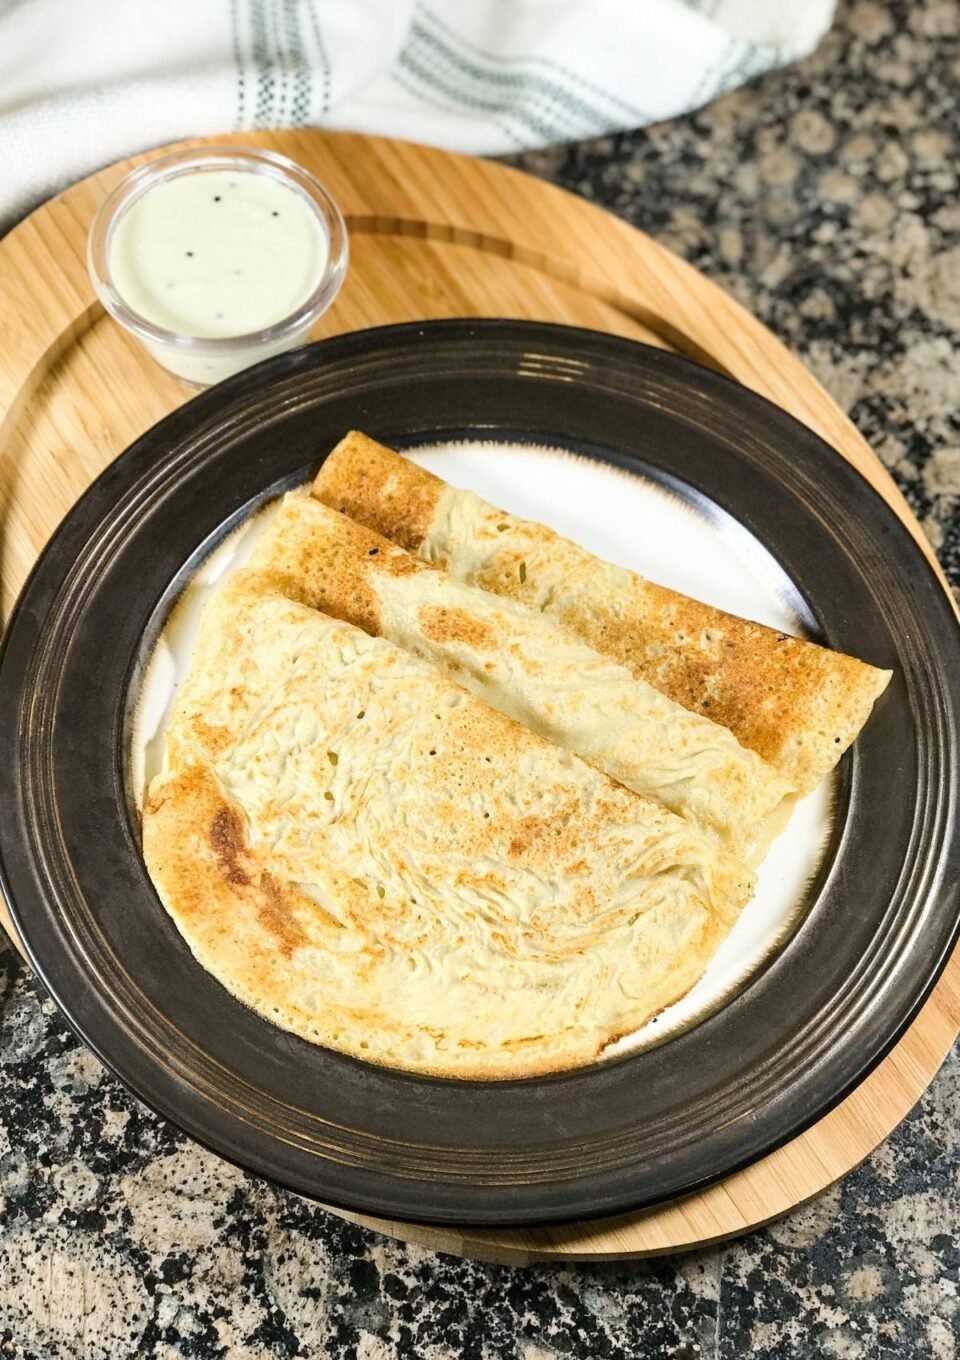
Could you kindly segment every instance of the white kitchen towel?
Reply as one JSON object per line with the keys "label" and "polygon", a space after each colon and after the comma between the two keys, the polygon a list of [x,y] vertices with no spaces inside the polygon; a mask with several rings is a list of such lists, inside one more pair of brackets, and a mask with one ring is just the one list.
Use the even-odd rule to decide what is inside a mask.
{"label": "white kitchen towel", "polygon": [[831,23],[833,0],[551,0],[120,0],[0,0],[0,229],[71,181],[122,156],[184,137],[244,129],[310,125],[384,134],[479,154],[496,154],[582,138],[669,118],[812,50]]}

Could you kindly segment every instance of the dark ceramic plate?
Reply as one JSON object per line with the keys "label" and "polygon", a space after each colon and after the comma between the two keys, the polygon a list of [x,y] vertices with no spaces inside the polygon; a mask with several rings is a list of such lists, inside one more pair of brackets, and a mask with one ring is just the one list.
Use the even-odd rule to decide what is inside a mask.
{"label": "dark ceramic plate", "polygon": [[[41,557],[9,625],[0,662],[0,836],[3,890],[34,966],[78,1033],[141,1098],[219,1154],[303,1193],[340,1206],[401,1219],[477,1224],[532,1224],[604,1215],[679,1195],[749,1162],[797,1134],[843,1097],[893,1045],[931,988],[957,935],[959,647],[953,612],[925,559],[890,509],[852,468],[805,428],[757,396],[688,361],[602,334],[526,323],[462,321],[382,329],[335,339],[275,359],[201,395],[151,430],[109,468],[71,512]],[[239,1005],[195,962],[159,903],[143,867],[127,767],[129,704],[148,645],[196,558],[268,494],[303,480],[351,426],[400,445],[475,434],[561,445],[627,469],[639,467],[730,513],[768,548],[795,585],[824,641],[894,670],[894,680],[841,769],[835,832],[802,926],[746,989],[713,1016],[655,1049],[562,1076],[488,1084],[425,1079],[367,1065],[284,1034]]]}

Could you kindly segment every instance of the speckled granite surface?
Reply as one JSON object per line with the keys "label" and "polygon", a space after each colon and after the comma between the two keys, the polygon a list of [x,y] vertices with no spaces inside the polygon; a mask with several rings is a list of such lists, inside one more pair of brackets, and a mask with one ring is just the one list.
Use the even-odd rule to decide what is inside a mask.
{"label": "speckled granite surface", "polygon": [[[960,1344],[960,1191],[960,1063],[949,1061],[914,1114],[864,1167],[812,1205],[737,1243],[680,1258],[626,1266],[519,1270],[465,1263],[399,1245],[351,1227],[240,1173],[194,1147],[128,1095],[76,1041],[9,950],[0,961],[0,1356],[118,1360],[122,1357],[420,1357],[424,1360],[547,1360],[552,1356],[800,1359],[825,1356],[949,1360]],[[960,147],[960,7],[951,0],[889,5],[869,1],[842,8],[835,31],[812,60],[726,98],[702,113],[648,131],[522,158],[518,163],[599,201],[664,241],[744,301],[807,361],[871,440],[908,495],[953,578],[960,585],[960,214],[956,168]]]}

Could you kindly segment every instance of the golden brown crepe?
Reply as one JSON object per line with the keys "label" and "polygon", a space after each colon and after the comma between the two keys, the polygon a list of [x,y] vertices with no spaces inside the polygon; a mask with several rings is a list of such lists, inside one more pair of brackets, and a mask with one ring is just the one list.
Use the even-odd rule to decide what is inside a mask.
{"label": "golden brown crepe", "polygon": [[235,995],[270,1021],[309,1040],[379,1063],[448,1076],[504,1079],[590,1062],[612,1040],[635,1029],[694,985],[750,894],[753,875],[697,829],[503,716],[406,651],[276,594],[260,576],[245,570],[219,585],[205,608],[193,662],[167,730],[165,769],[150,785],[144,811],[144,855],[162,900],[197,958]]}
{"label": "golden brown crepe", "polygon": [[354,431],[326,459],[312,487],[317,498],[469,584],[517,600],[545,614],[683,706],[730,729],[740,742],[774,766],[802,794],[810,791],[837,762],[859,732],[891,675],[856,659],[739,618],[648,581],[635,573],[604,562],[546,527],[494,508],[472,493],[456,489],[392,451]]}
{"label": "golden brown crepe", "polygon": [[461,685],[534,732],[575,753],[634,791],[651,796],[714,836],[735,856],[756,865],[786,820],[795,798],[789,784],[755,753],[742,747],[727,729],[680,706],[543,615],[515,601],[465,585],[305,494],[289,493],[267,525],[250,561],[251,568],[270,575],[281,593],[384,638],[443,668]]}

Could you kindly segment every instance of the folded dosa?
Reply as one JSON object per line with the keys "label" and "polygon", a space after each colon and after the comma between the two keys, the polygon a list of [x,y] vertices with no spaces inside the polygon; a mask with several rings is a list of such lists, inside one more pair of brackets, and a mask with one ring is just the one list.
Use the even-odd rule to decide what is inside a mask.
{"label": "folded dosa", "polygon": [[751,864],[758,863],[793,807],[793,790],[771,766],[740,744],[729,730],[685,709],[542,614],[514,601],[466,585],[303,493],[289,493],[267,525],[250,560],[251,568],[270,574],[279,592],[429,659],[474,694],[538,734],[575,753],[633,790],[653,797],[718,838],[727,850]]}
{"label": "folded dosa", "polygon": [[488,707],[429,664],[392,644],[272,592],[255,572],[228,576],[204,607],[195,655],[167,728],[164,768],[149,787],[143,818],[144,858],[161,898],[198,960],[232,993],[281,1028],[362,1059],[438,1075],[501,1079],[580,1065],[689,990],[752,891],[752,874],[701,832]]}
{"label": "folded dosa", "polygon": [[856,659],[739,618],[648,581],[633,572],[605,562],[546,527],[494,508],[473,493],[456,489],[391,450],[354,431],[327,457],[314,483],[314,496],[473,586],[520,601],[550,617],[684,707],[729,728],[743,744],[774,766],[802,794],[810,791],[835,764],[859,732],[891,675]]}

